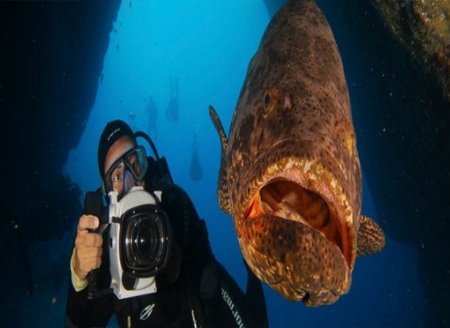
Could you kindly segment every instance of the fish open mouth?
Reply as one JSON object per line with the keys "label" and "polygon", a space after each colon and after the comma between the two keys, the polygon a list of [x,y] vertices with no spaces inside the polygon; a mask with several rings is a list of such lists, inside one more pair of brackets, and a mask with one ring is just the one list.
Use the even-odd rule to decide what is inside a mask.
{"label": "fish open mouth", "polygon": [[338,210],[335,204],[325,199],[320,193],[309,190],[297,183],[284,178],[275,178],[264,185],[255,195],[245,214],[245,219],[251,219],[265,214],[269,214],[284,219],[291,220],[310,227],[318,231],[330,242],[338,247],[346,260],[348,267],[350,267],[352,262],[352,253],[347,224],[344,219],[339,219]]}

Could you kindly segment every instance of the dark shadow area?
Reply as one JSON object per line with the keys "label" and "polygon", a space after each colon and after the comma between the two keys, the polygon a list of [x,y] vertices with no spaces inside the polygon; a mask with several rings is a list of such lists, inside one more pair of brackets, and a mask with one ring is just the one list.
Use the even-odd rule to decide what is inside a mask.
{"label": "dark shadow area", "polygon": [[[0,242],[1,249],[0,256],[2,263],[8,263],[8,273],[16,278],[15,283],[11,285],[5,284],[5,288],[11,288],[20,293],[25,290],[28,295],[32,295],[37,280],[32,275],[33,271],[40,271],[32,266],[33,258],[33,244],[37,242],[45,242],[53,239],[58,243],[65,233],[69,232],[72,237],[75,233],[76,219],[82,211],[80,203],[81,193],[80,189],[66,178],[56,174],[54,179],[43,185],[46,190],[39,189],[40,193],[36,193],[32,208],[34,212],[25,217],[17,214],[23,211],[19,208],[14,208],[0,200],[0,216],[2,231]],[[67,274],[68,257],[64,257],[65,261],[58,261],[52,269],[58,272],[52,277],[62,281]],[[65,252],[70,255],[70,248]],[[61,288],[58,282],[56,287]],[[60,253],[61,250],[54,250]],[[46,262],[47,258],[41,261]],[[2,280],[6,277],[2,275]]]}
{"label": "dark shadow area", "polygon": [[426,299],[427,315],[425,323],[417,323],[429,327],[450,326],[450,253],[449,242],[450,220],[450,104],[445,100],[436,83],[411,57],[390,34],[369,1],[348,1],[319,1],[320,6],[329,20],[342,55],[350,93],[361,161],[378,213],[377,219],[391,239],[415,245],[419,254],[420,277]]}
{"label": "dark shadow area", "polygon": [[[103,0],[94,2],[76,1],[17,1],[0,1],[0,120],[2,127],[0,136],[2,143],[0,194],[0,224],[1,228],[0,257],[3,267],[8,266],[2,273],[2,291],[10,295],[2,300],[2,311],[8,312],[3,317],[11,318],[11,324],[20,326],[21,319],[14,316],[12,309],[20,316],[20,304],[13,304],[20,294],[26,293],[33,297],[33,290],[38,283],[35,277],[41,275],[40,279],[52,279],[57,290],[61,284],[65,286],[69,271],[67,266],[75,225],[81,211],[81,190],[60,172],[69,152],[78,142],[94,102],[103,66],[103,58],[108,46],[109,38],[120,4],[119,0]],[[36,258],[36,254],[47,254],[43,249],[49,245],[68,245],[67,250],[54,249],[55,258]],[[71,240],[65,243],[61,238]]]}

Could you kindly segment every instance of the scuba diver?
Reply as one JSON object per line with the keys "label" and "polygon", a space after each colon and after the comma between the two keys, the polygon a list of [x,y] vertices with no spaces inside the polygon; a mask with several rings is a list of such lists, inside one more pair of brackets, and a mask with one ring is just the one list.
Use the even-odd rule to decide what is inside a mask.
{"label": "scuba diver", "polygon": [[[246,266],[248,274],[247,286],[245,294],[222,265],[215,259],[210,246],[205,222],[199,217],[191,200],[185,191],[173,182],[165,158],[160,158],[152,140],[143,132],[134,133],[126,123],[118,119],[107,124],[100,138],[98,150],[98,165],[103,187],[86,195],[84,213],[80,218],[70,264],[71,273],[66,310],[65,327],[105,327],[114,313],[120,327],[268,327],[265,299],[261,283]],[[155,156],[146,156],[145,148],[137,143],[138,138],[146,139]]]}
{"label": "scuba diver", "polygon": [[176,78],[172,79],[171,77],[170,84],[170,97],[168,105],[166,109],[166,117],[169,122],[174,122],[178,120],[179,102],[179,92],[178,79]]}

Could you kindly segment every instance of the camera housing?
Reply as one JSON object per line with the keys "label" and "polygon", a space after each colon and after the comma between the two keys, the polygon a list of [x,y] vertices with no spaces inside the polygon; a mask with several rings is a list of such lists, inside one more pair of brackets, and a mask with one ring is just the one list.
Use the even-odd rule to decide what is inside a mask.
{"label": "camera housing", "polygon": [[109,219],[110,226],[109,241],[109,247],[111,286],[116,296],[121,299],[158,292],[154,276],[164,268],[170,255],[171,247],[171,230],[168,218],[166,214],[159,205],[161,198],[161,190],[150,193],[140,186],[134,186],[119,202],[117,192],[110,192]]}

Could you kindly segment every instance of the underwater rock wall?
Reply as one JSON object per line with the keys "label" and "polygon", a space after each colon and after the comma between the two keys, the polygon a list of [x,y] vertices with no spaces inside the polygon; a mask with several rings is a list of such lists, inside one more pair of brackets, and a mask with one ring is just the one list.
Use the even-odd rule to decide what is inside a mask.
{"label": "underwater rock wall", "polygon": [[[32,295],[36,297],[52,296],[52,303],[60,309],[64,304],[57,298],[67,286],[69,258],[74,231],[78,217],[81,212],[81,190],[62,174],[61,170],[71,149],[78,143],[94,102],[111,31],[120,5],[120,0],[93,1],[0,1],[0,131],[1,145],[0,168],[0,262],[8,265],[1,275],[0,289],[9,295],[1,304],[2,317],[13,326],[20,325],[17,316],[23,315],[20,304],[22,295]],[[56,318],[62,322],[63,311],[54,309]],[[47,285],[55,287],[47,291]]]}
{"label": "underwater rock wall", "polygon": [[374,5],[377,9],[383,19],[384,23],[401,43],[407,51],[441,88],[444,96],[450,101],[450,1],[440,0],[373,0]]}
{"label": "underwater rock wall", "polygon": [[[103,64],[103,58],[109,44],[109,33],[112,29],[120,4],[120,0],[78,1],[4,1],[0,2],[1,51],[0,112],[2,151],[0,159],[2,175],[0,186],[0,199],[4,212],[12,212],[21,222],[26,223],[50,200],[49,196],[61,179],[61,169],[67,158],[69,150],[76,145],[80,137],[94,101]],[[58,226],[67,228],[72,222]],[[34,232],[39,239],[40,234],[39,230]],[[63,195],[67,191],[59,190]],[[50,227],[53,222],[46,222]]]}

